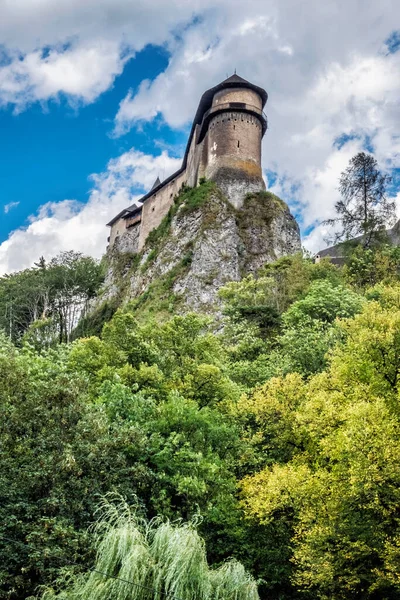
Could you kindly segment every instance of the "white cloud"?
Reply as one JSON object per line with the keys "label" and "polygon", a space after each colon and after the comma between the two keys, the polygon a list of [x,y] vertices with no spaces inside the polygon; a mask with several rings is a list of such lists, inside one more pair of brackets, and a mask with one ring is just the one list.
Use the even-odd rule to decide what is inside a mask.
{"label": "white cloud", "polygon": [[91,102],[99,95],[110,87],[116,75],[120,74],[129,55],[121,57],[118,45],[108,42],[100,42],[86,47],[82,45],[72,47],[64,51],[55,49],[45,53],[40,50],[25,55],[0,68],[0,105],[11,104],[15,105],[17,111],[25,108],[27,104],[37,101],[43,101],[56,97],[61,93],[66,94],[72,101],[76,100],[87,103]]}
{"label": "white cloud", "polygon": [[[122,134],[140,121],[149,121],[160,115],[171,127],[182,128],[193,118],[201,93],[236,70],[240,75],[266,88],[270,96],[267,108],[270,128],[263,142],[264,167],[278,175],[274,188],[300,212],[304,230],[316,227],[305,242],[316,251],[325,235],[318,222],[331,215],[337,196],[338,177],[350,158],[368,139],[381,165],[389,169],[399,165],[400,143],[399,101],[400,97],[400,52],[388,55],[384,42],[400,22],[400,4],[395,0],[363,3],[362,11],[358,0],[310,0],[299,4],[298,0],[247,0],[246,4],[235,0],[109,0],[14,0],[1,7],[0,44],[6,59],[0,59],[0,105],[10,104],[20,111],[33,102],[55,98],[62,92],[73,102],[89,103],[112,85],[115,78],[123,69],[126,59],[149,43],[166,47],[170,54],[168,68],[153,81],[144,80],[136,94],[131,92],[122,100],[115,122],[116,134]],[[93,221],[99,229],[108,218],[90,211],[97,193],[101,195],[104,182],[97,183],[87,207],[71,203],[50,205],[50,215],[33,221],[26,232],[14,232],[6,244],[16,235],[32,235],[38,249],[40,235],[56,235],[55,249],[60,248],[61,240],[76,243],[68,228],[71,222],[85,221],[87,230]],[[66,236],[51,230],[36,234],[34,230],[48,222],[67,232]],[[341,148],[334,141],[344,133],[351,137]],[[28,264],[25,259],[19,265],[13,249],[13,269]],[[101,243],[96,242],[92,250],[98,255]],[[68,217],[59,217],[61,209],[67,211]],[[111,165],[106,177],[113,177]],[[91,241],[85,242],[88,252]]]}
{"label": "white cloud", "polygon": [[18,201],[13,201],[15,202],[11,202],[5,205],[4,206],[4,213],[7,214],[14,208],[15,208],[21,203]]}
{"label": "white cloud", "polygon": [[135,150],[130,150],[119,157],[110,161],[105,172],[91,176],[94,185],[86,205],[71,199],[56,203],[47,203],[38,210],[37,214],[31,217],[28,226],[12,232],[6,241],[0,245],[0,274],[29,267],[43,254],[47,259],[61,251],[73,249],[98,258],[105,252],[107,232],[105,224],[117,213],[142,195],[137,193],[138,188],[149,189],[158,175],[164,173],[166,177],[180,167],[180,161],[171,157],[165,152],[156,157],[143,154]]}
{"label": "white cloud", "polygon": [[[266,109],[270,127],[263,142],[263,163],[265,168],[279,174],[275,189],[300,212],[304,231],[331,215],[338,196],[337,188],[339,175],[352,155],[363,147],[368,139],[382,168],[400,166],[400,122],[398,118],[400,93],[400,52],[387,56],[383,43],[400,19],[400,4],[390,0],[379,3],[367,3],[361,15],[358,2],[351,0],[344,5],[339,0],[326,2],[310,1],[299,6],[294,0],[248,0],[245,12],[221,0],[215,4],[215,10],[196,27],[188,30],[174,49],[167,69],[153,81],[144,81],[136,95],[129,94],[121,103],[115,122],[116,134],[122,134],[139,121],[152,119],[159,113],[171,127],[180,128],[192,118],[202,92],[223,79],[236,67],[239,74],[266,88],[270,96]],[[322,229],[318,229],[304,240],[312,250],[317,250],[323,236]],[[340,148],[334,142],[344,133],[354,138]]]}
{"label": "white cloud", "polygon": [[90,103],[112,85],[115,77],[122,72],[126,60],[149,44],[162,45],[172,41],[175,28],[188,23],[200,6],[199,0],[172,0],[166,3],[161,0],[83,0],[15,0],[1,4],[0,33],[0,105],[15,105],[17,111],[24,109],[30,103],[55,98],[62,92],[73,102]]}

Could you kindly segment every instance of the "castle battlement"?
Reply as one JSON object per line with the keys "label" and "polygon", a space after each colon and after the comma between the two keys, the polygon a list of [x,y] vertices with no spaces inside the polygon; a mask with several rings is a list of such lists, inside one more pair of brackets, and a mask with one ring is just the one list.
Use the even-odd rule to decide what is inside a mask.
{"label": "castle battlement", "polygon": [[110,248],[117,246],[121,251],[138,252],[142,249],[150,232],[159,225],[173,203],[183,184],[194,187],[204,178],[216,181],[229,200],[237,208],[241,207],[246,193],[264,190],[265,186],[262,175],[261,160],[261,142],[267,128],[267,119],[263,110],[268,97],[265,90],[247,81],[235,74],[203,94],[193,122],[181,168],[161,183],[158,178],[151,190],[136,203],[120,212],[107,224],[111,228],[109,240]]}

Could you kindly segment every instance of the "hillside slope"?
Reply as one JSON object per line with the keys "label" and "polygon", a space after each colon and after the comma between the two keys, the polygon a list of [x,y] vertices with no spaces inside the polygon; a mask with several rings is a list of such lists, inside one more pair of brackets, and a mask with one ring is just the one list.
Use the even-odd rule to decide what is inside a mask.
{"label": "hillside slope", "polygon": [[208,181],[195,188],[184,188],[158,229],[152,231],[141,253],[137,256],[113,250],[108,256],[108,270],[102,299],[110,301],[118,296],[123,303],[131,300],[145,312],[169,313],[193,310],[204,312],[219,311],[218,289],[229,281],[239,281],[245,274],[257,271],[264,263],[273,261],[282,256],[300,251],[300,238],[298,225],[284,202],[270,192],[249,193],[244,200],[242,208],[236,210],[213,182]]}

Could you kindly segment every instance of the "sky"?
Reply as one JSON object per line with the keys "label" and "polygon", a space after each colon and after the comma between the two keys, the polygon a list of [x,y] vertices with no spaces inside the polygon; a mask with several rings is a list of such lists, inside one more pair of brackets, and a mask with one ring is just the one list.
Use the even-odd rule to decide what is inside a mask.
{"label": "sky", "polygon": [[246,0],[84,0],[0,0],[0,275],[30,267],[42,255],[47,258],[71,249],[100,258],[106,249],[108,232],[105,223],[149,189],[158,175],[164,179],[180,166],[191,124],[202,93],[235,72],[267,90],[269,97],[266,109],[270,126],[263,140],[263,168],[267,187],[286,201],[300,224],[304,246],[314,253],[325,246],[327,230],[321,221],[333,216],[338,194],[338,178],[352,156],[363,149],[374,153],[381,169],[394,177],[389,192],[400,208],[400,2],[396,0]]}

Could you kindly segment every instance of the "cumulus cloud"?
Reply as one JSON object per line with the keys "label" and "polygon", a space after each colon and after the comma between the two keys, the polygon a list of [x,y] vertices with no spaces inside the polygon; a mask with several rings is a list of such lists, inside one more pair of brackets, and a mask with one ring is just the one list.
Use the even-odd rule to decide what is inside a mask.
{"label": "cumulus cloud", "polygon": [[18,113],[31,103],[55,98],[64,93],[71,102],[90,103],[111,86],[116,76],[122,72],[125,62],[148,44],[161,45],[172,42],[176,28],[189,23],[200,6],[199,0],[171,0],[168,4],[160,0],[137,1],[125,0],[58,0],[15,0],[2,4],[0,24],[0,105],[14,105]]}
{"label": "cumulus cloud", "polygon": [[105,252],[107,233],[105,225],[114,215],[140,197],[142,192],[149,189],[158,175],[163,172],[167,176],[179,168],[180,161],[171,157],[165,152],[155,157],[147,155],[133,149],[108,162],[105,173],[91,175],[93,186],[88,202],[84,204],[75,200],[66,200],[56,203],[51,202],[42,206],[35,215],[31,216],[28,226],[12,232],[6,241],[0,245],[0,274],[29,267],[43,254],[47,259],[61,251],[73,249],[98,258]]}
{"label": "cumulus cloud", "polygon": [[35,101],[44,101],[56,97],[61,93],[67,95],[71,101],[91,102],[99,95],[110,87],[115,77],[122,72],[125,62],[129,57],[128,53],[121,57],[119,45],[109,42],[101,42],[85,46],[81,44],[64,50],[53,49],[47,52],[40,50],[32,52],[17,58],[0,68],[0,105],[13,104],[17,113],[29,104]]}
{"label": "cumulus cloud", "polygon": [[201,92],[219,82],[236,67],[239,74],[266,88],[270,95],[266,109],[270,127],[263,141],[263,165],[267,173],[272,171],[277,175],[273,191],[281,193],[300,217],[304,232],[311,227],[317,228],[304,239],[311,250],[316,251],[325,237],[324,227],[318,225],[321,220],[332,216],[335,202],[338,198],[337,185],[339,175],[353,154],[367,146],[372,147],[381,167],[389,170],[400,165],[400,123],[398,118],[400,91],[400,53],[390,40],[397,39],[393,32],[393,24],[400,19],[400,4],[386,0],[382,4],[367,3],[361,12],[357,1],[351,0],[344,6],[339,0],[322,3],[316,0],[298,5],[296,1],[249,0],[243,12],[220,0],[211,14],[195,27],[186,31],[174,49],[167,69],[153,81],[144,81],[136,94],[129,93],[122,101],[115,120],[115,132],[121,135],[138,122],[151,120],[158,114],[172,127],[180,128],[193,117]]}
{"label": "cumulus cloud", "polygon": [[[266,88],[269,93],[268,105],[269,129],[262,144],[265,173],[274,173],[272,189],[281,194],[300,218],[308,247],[315,251],[323,244],[324,228],[318,223],[332,215],[337,193],[338,177],[352,155],[366,146],[372,147],[381,166],[389,171],[399,166],[400,144],[399,100],[400,96],[400,53],[396,25],[400,20],[400,4],[395,0],[364,3],[361,10],[359,0],[309,1],[300,5],[297,0],[247,0],[245,5],[237,0],[140,0],[58,0],[14,0],[2,7],[0,28],[0,104],[14,106],[17,111],[25,109],[30,103],[55,98],[62,92],[73,102],[89,103],[111,86],[129,58],[150,43],[163,46],[169,51],[169,62],[165,71],[152,81],[144,80],[136,92],[130,92],[122,99],[115,121],[115,135],[121,135],[137,124],[160,117],[173,128],[185,128],[193,117],[201,94],[236,70],[240,75]],[[108,217],[89,213],[102,184],[96,183],[87,208],[72,202],[46,208],[46,214],[33,220],[27,230],[12,235],[32,235],[35,241],[50,233],[33,234],[48,221],[68,231],[68,224],[87,217],[93,218],[99,229]],[[52,232],[58,240],[67,239],[75,243],[75,238]],[[58,217],[60,210],[68,211],[69,217]],[[100,246],[95,243],[92,251],[98,255]],[[106,177],[113,177],[110,166]],[[126,200],[121,196],[121,208]]]}

